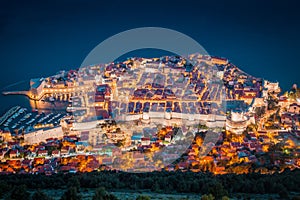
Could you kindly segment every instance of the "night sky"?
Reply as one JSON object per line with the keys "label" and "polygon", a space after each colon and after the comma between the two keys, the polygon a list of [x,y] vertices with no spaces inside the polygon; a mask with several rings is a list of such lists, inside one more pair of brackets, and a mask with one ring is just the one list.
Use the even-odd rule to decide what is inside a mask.
{"label": "night sky", "polygon": [[[286,90],[294,83],[300,85],[299,72],[300,20],[299,3],[295,1],[221,1],[191,1],[187,0],[183,1],[141,1],[93,1],[76,0],[68,1],[21,1],[1,0],[0,5],[0,52],[1,78],[0,85],[1,89],[10,84],[36,77],[44,77],[54,74],[61,69],[70,69],[79,67],[86,55],[98,44],[107,38],[122,31],[134,28],[152,26],[174,29],[191,37],[200,43],[210,55],[226,57],[243,70],[255,76],[264,78],[274,81],[279,81],[282,87]],[[11,97],[0,96],[0,113],[16,103],[7,99]]]}

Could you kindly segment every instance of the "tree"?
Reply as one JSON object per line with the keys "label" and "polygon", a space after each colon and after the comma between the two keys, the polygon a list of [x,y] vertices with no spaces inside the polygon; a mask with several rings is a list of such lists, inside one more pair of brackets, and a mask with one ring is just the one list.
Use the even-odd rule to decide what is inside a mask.
{"label": "tree", "polygon": [[102,188],[98,188],[96,191],[94,197],[93,195],[93,200],[104,200],[104,198],[106,194],[105,188],[101,187]]}
{"label": "tree", "polygon": [[12,190],[10,195],[8,199],[11,200],[29,200],[30,193],[28,192],[26,186],[24,185],[20,185],[22,186],[15,186]]}
{"label": "tree", "polygon": [[279,184],[277,188],[279,196],[281,199],[289,199],[289,195],[287,189],[281,184]]}
{"label": "tree", "polygon": [[71,187],[75,187],[77,190],[78,192],[80,189],[80,183],[77,177],[73,176],[75,177],[70,178],[68,181],[68,187],[70,188]]}
{"label": "tree", "polygon": [[201,200],[214,200],[215,199],[213,195],[212,194],[206,195],[207,194],[201,196]]}
{"label": "tree", "polygon": [[210,193],[217,199],[219,199],[223,197],[224,196],[228,195],[228,192],[226,191],[221,183],[218,182],[214,184],[209,188],[209,193]]}
{"label": "tree", "polygon": [[62,195],[61,200],[81,200],[82,198],[80,194],[78,192],[76,187],[69,187],[66,192]]}
{"label": "tree", "polygon": [[258,181],[256,185],[257,191],[257,193],[264,194],[265,192],[265,188],[263,182],[259,181],[259,183]]}
{"label": "tree", "polygon": [[39,188],[33,195],[31,199],[32,200],[42,200],[40,199],[45,200],[52,200],[52,198],[48,196],[43,192],[42,192]]}
{"label": "tree", "polygon": [[126,139],[121,139],[123,140],[118,140],[116,144],[117,147],[123,147],[125,145]]}
{"label": "tree", "polygon": [[11,189],[11,185],[6,183],[5,181],[0,180],[0,198],[5,194],[7,194],[5,193]]}
{"label": "tree", "polygon": [[156,182],[155,181],[151,188],[152,191],[155,192],[159,192],[160,190],[159,184]]}
{"label": "tree", "polygon": [[230,198],[226,196],[224,196],[223,195],[222,200],[230,200]]}
{"label": "tree", "polygon": [[104,187],[101,187],[97,189],[94,196],[93,196],[92,200],[117,200],[117,197],[112,194],[108,193],[105,189]]}
{"label": "tree", "polygon": [[148,196],[140,195],[135,199],[138,200],[150,200],[150,197]]}

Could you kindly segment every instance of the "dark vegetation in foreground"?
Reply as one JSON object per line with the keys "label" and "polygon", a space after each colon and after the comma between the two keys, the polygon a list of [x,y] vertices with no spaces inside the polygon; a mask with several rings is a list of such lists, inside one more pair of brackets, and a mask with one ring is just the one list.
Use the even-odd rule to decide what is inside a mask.
{"label": "dark vegetation in foreground", "polygon": [[[199,193],[199,197],[204,194],[211,194],[217,199],[221,199],[225,196],[230,196],[237,193],[260,194],[278,194],[281,199],[289,199],[289,194],[292,192],[300,193],[300,170],[288,171],[281,173],[276,173],[272,175],[254,174],[244,174],[240,175],[230,174],[216,176],[212,174],[206,173],[180,172],[164,172],[138,173],[130,173],[111,171],[107,171],[78,174],[58,174],[50,176],[40,175],[32,175],[28,174],[20,175],[16,174],[0,176],[0,197],[6,199],[51,199],[40,190],[43,189],[62,189],[66,190],[61,199],[82,199],[78,191],[90,188],[98,188],[95,193],[93,200],[102,199],[117,199],[115,196],[105,191],[147,191],[161,193]],[[28,190],[33,190],[36,192],[32,195],[29,195]],[[300,199],[295,197],[292,199]]]}

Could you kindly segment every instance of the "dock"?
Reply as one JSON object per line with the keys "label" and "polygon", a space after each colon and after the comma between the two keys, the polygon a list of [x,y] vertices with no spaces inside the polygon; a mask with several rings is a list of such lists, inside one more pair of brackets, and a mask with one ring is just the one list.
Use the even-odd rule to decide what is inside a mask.
{"label": "dock", "polygon": [[31,91],[5,91],[1,93],[4,95],[22,95],[29,96],[30,92]]}
{"label": "dock", "polygon": [[11,116],[18,111],[21,107],[20,106],[17,106],[13,107],[4,114],[0,119],[0,125],[1,125]]}

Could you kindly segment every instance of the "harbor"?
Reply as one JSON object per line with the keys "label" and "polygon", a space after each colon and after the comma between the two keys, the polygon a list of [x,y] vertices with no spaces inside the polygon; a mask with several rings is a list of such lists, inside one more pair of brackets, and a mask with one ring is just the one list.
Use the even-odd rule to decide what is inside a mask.
{"label": "harbor", "polygon": [[0,119],[0,129],[4,131],[7,131],[12,133],[12,137],[14,135],[16,136],[28,133],[28,132],[39,129],[51,128],[57,126],[59,126],[60,122],[61,119],[66,116],[66,113],[53,112],[49,113],[43,113],[45,112],[38,113],[37,110],[28,110],[27,108],[23,108],[19,106],[15,106],[6,112]]}

